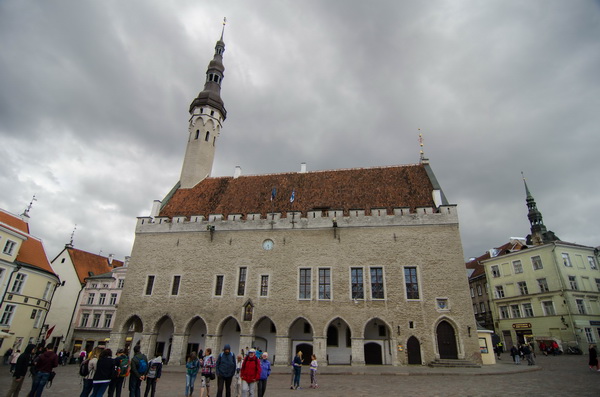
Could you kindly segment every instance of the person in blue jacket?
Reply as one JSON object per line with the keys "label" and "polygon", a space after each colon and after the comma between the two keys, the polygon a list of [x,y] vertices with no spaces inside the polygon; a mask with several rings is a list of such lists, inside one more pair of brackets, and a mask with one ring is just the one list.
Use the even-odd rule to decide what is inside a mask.
{"label": "person in blue jacket", "polygon": [[217,377],[218,386],[217,397],[222,397],[223,391],[224,389],[226,392],[226,397],[231,397],[231,385],[233,377],[236,372],[236,359],[235,355],[231,350],[230,345],[226,344],[224,347],[217,360],[215,368]]}
{"label": "person in blue jacket", "polygon": [[265,393],[267,385],[267,380],[271,372],[271,364],[268,359],[268,352],[263,352],[260,362],[261,366],[261,372],[260,379],[258,383],[258,397],[263,397]]}

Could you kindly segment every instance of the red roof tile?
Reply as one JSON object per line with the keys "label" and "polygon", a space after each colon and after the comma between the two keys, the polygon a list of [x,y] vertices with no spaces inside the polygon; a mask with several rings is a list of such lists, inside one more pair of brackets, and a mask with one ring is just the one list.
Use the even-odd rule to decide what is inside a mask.
{"label": "red roof tile", "polygon": [[[404,207],[435,207],[432,195],[433,186],[423,164],[399,166],[337,170],[300,173],[287,173],[250,176],[207,178],[192,188],[187,189],[179,188],[162,208],[159,215],[168,217],[219,214],[226,217],[230,214],[243,214],[260,213],[264,217],[271,212],[301,211],[304,217],[306,212],[317,209],[343,210],[345,215],[352,209],[364,209],[368,215],[371,208],[386,208],[390,214],[393,208]],[[277,190],[275,200],[271,201],[271,194],[273,187]],[[290,203],[291,190],[295,190],[295,201]]]}
{"label": "red roof tile", "polygon": [[22,244],[17,255],[16,260],[18,262],[36,267],[44,270],[50,273],[55,274],[51,267],[41,240],[29,234],[29,225],[19,217],[0,209],[0,222],[14,231],[28,238]]}
{"label": "red roof tile", "polygon": [[85,284],[85,279],[91,275],[97,275],[111,272],[115,268],[123,266],[123,262],[113,259],[112,266],[110,265],[107,257],[72,248],[67,248],[67,250],[73,263],[81,284]]}

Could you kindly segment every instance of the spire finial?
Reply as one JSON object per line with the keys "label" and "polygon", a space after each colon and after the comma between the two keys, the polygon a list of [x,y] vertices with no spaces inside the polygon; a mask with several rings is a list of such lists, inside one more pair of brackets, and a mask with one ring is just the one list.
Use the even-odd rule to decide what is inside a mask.
{"label": "spire finial", "polygon": [[420,152],[420,161],[422,162],[424,159],[424,150],[423,152],[424,142],[423,137],[421,131],[420,133],[421,129],[419,128],[418,128],[419,134]]}
{"label": "spire finial", "polygon": [[226,17],[224,17],[223,20],[223,25],[222,32],[220,40],[223,41],[224,33],[224,31],[226,23]]}
{"label": "spire finial", "polygon": [[70,241],[68,245],[68,246],[72,248],[73,247],[74,237],[77,225],[78,224],[75,224],[72,232],[70,237]]}
{"label": "spire finial", "polygon": [[29,211],[31,210],[34,201],[37,201],[35,194],[34,194],[29,204],[21,215],[21,216],[29,218]]}
{"label": "spire finial", "polygon": [[524,174],[522,170],[521,173],[524,184],[526,191],[526,193],[527,197],[531,197],[531,194],[529,190],[526,182],[526,177],[525,179]]}

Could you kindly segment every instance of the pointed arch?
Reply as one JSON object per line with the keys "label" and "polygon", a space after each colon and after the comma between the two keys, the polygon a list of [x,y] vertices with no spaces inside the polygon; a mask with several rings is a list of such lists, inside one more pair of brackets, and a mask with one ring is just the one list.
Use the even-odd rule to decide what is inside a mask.
{"label": "pointed arch", "polygon": [[373,317],[366,322],[363,330],[364,352],[365,364],[392,365],[394,354],[396,350],[392,347],[391,328],[389,324],[379,317]]}
{"label": "pointed arch", "polygon": [[220,335],[220,345],[229,344],[232,352],[240,352],[240,345],[241,325],[237,318],[233,316],[228,316],[221,321],[218,326],[217,330],[217,334]]}
{"label": "pointed arch", "polygon": [[338,316],[330,320],[326,326],[324,334],[326,335],[326,358],[328,364],[336,364],[347,365],[351,364],[352,358],[352,332],[348,323],[342,318]]}
{"label": "pointed arch", "polygon": [[406,348],[408,360],[408,365],[422,365],[421,346],[419,339],[415,335],[411,335],[408,339],[406,343]]}
{"label": "pointed arch", "polygon": [[276,338],[277,328],[272,320],[268,316],[264,316],[254,323],[253,330],[253,346],[260,348],[264,352],[268,352],[270,357],[274,359],[276,352]]}
{"label": "pointed arch", "polygon": [[144,328],[142,319],[137,315],[132,315],[126,320],[125,320],[120,328],[120,332],[125,333],[131,332],[135,332],[142,333]]}
{"label": "pointed arch", "polygon": [[443,317],[436,322],[434,334],[436,337],[436,347],[438,355],[440,359],[458,359],[458,334],[456,324],[450,319],[446,317]]}

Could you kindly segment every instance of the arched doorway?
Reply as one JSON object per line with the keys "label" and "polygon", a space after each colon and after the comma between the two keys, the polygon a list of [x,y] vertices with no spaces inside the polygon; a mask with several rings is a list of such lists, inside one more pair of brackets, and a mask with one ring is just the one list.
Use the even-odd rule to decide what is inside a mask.
{"label": "arched doorway", "polygon": [[184,359],[187,359],[192,351],[198,353],[198,352],[205,349],[205,342],[206,338],[207,328],[206,324],[203,319],[199,317],[194,317],[190,322],[187,327],[186,335],[187,339],[185,355]]}
{"label": "arched doorway", "polygon": [[310,362],[310,357],[312,354],[313,348],[312,344],[313,338],[313,330],[311,325],[305,318],[299,318],[293,322],[289,330],[289,334],[291,350],[290,355],[290,360],[296,355],[298,351],[302,351],[303,355],[303,363],[308,365]]}
{"label": "arched doorway", "polygon": [[441,321],[437,327],[436,334],[437,336],[438,348],[440,359],[458,359],[458,353],[456,341],[455,331],[451,324],[446,321]]}
{"label": "arched doorway", "polygon": [[364,344],[364,350],[365,364],[370,365],[379,365],[383,364],[382,357],[383,356],[382,352],[382,348],[381,344],[374,342],[369,342]]}
{"label": "arched doorway", "polygon": [[271,361],[274,362],[276,353],[276,328],[274,323],[267,317],[263,317],[255,324],[254,329],[254,338],[253,345],[259,349],[264,352],[268,352]]}
{"label": "arched doorway", "polygon": [[[232,352],[237,355],[241,352],[240,339],[241,329],[239,324],[237,320],[233,317],[229,317],[222,323],[221,328],[221,346],[224,346],[225,344],[229,344]],[[213,347],[214,352],[221,350],[218,346],[217,348]]]}
{"label": "arched doorway", "polygon": [[421,350],[419,340],[415,336],[411,336],[408,340],[406,345],[408,358],[408,364],[422,365]]}
{"label": "arched doorway", "polygon": [[134,315],[125,322],[122,331],[126,334],[125,338],[125,342],[124,346],[125,350],[131,354],[133,347],[138,344],[141,339],[143,330],[143,325],[142,321],[138,316]]}
{"label": "arched doorway", "polygon": [[159,320],[156,327],[157,331],[157,335],[156,339],[155,348],[153,353],[153,357],[157,357],[160,356],[168,363],[170,359],[172,343],[173,339],[174,327],[173,321],[167,316],[166,316]]}
{"label": "arched doorway", "polygon": [[338,317],[331,321],[328,326],[326,331],[327,339],[326,343],[327,349],[326,351],[328,364],[347,365],[351,364],[352,352],[351,335],[351,331],[347,323],[342,319]]}
{"label": "arched doorway", "polygon": [[365,324],[364,335],[364,342],[365,364],[378,364],[391,365],[392,361],[391,330],[385,322],[378,318],[374,318]]}

